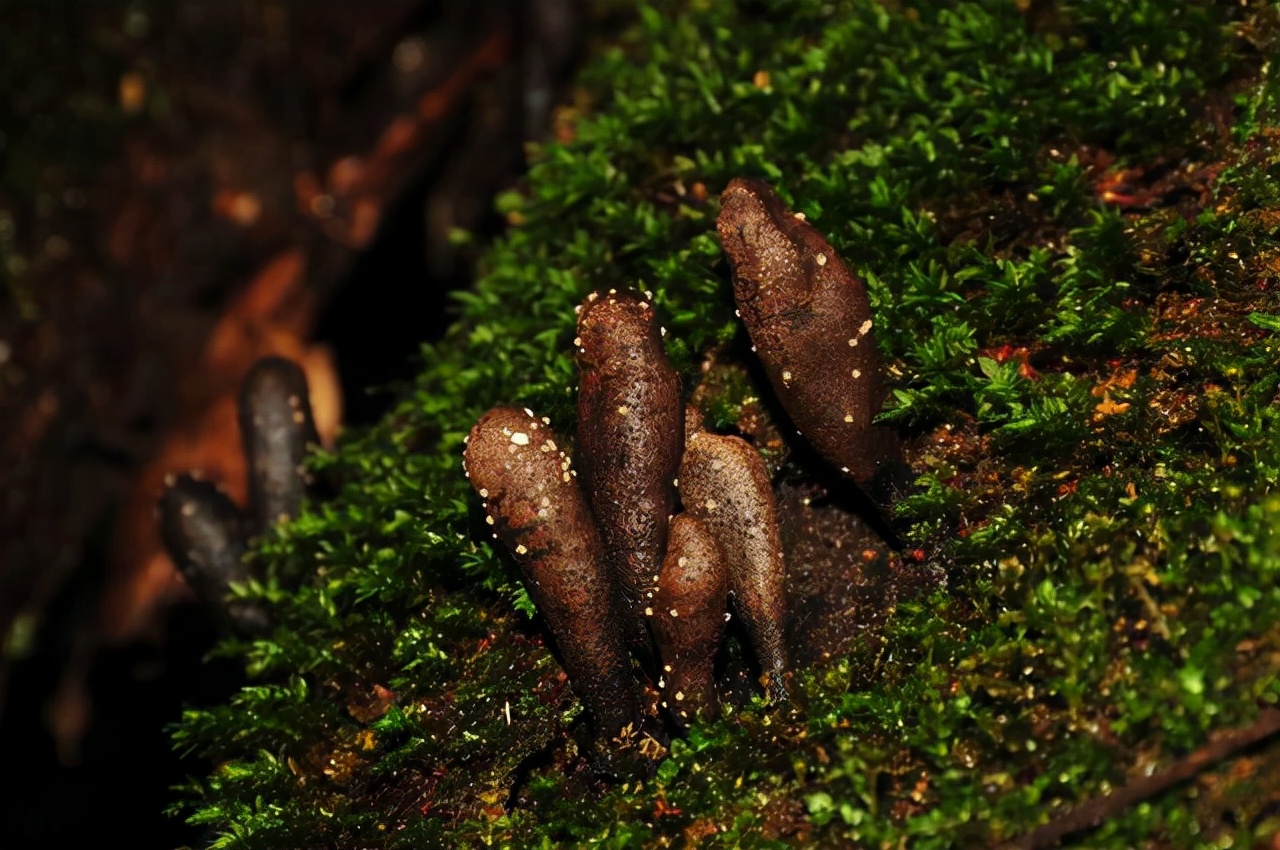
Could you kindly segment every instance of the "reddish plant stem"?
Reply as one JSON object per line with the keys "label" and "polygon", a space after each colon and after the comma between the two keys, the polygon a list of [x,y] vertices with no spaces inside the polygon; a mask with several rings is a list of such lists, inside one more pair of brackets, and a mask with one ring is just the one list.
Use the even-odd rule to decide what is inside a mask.
{"label": "reddish plant stem", "polygon": [[1150,798],[1255,744],[1280,732],[1280,709],[1271,708],[1263,711],[1254,723],[1246,727],[1222,731],[1210,742],[1174,762],[1166,769],[1147,777],[1136,778],[1110,793],[1089,800],[1018,839],[999,845],[998,850],[1047,850],[1071,834],[1096,827],[1134,804]]}

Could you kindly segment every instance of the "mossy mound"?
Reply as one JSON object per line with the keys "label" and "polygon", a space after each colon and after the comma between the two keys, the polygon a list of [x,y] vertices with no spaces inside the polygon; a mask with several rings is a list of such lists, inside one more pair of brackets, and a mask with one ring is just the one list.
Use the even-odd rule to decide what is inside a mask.
{"label": "mossy mound", "polygon": [[[1280,15],[1263,2],[811,2],[692,4],[686,9],[644,7],[629,43],[598,60],[583,82],[604,99],[567,144],[542,148],[523,192],[501,199],[514,227],[492,250],[475,292],[458,297],[459,319],[392,414],[318,463],[341,487],[259,551],[273,575],[302,579],[297,593],[264,588],[277,626],[269,640],[222,647],[244,657],[258,682],[225,706],[187,713],[175,741],[220,765],[192,788],[193,819],[214,826],[221,847],[398,846],[988,846],[1023,833],[1073,805],[1164,765],[1280,700],[1280,407],[1280,89],[1266,60],[1280,48]],[[572,430],[574,307],[590,289],[638,284],[655,292],[670,352],[692,387],[709,351],[725,371],[705,408],[722,427],[769,414],[749,401],[768,392],[742,375],[751,360],[714,230],[717,191],[738,174],[770,180],[869,281],[896,393],[882,419],[907,431],[919,489],[899,510],[915,524],[906,551],[875,560],[876,576],[912,574],[910,593],[845,592],[874,637],[828,630],[835,651],[800,674],[796,712],[740,698],[719,722],[696,726],[647,777],[607,782],[591,770],[575,736],[578,708],[508,563],[490,547],[459,461],[464,434],[491,404],[521,403]],[[1093,847],[1251,845],[1280,830],[1280,754],[1274,746],[1124,811],[1086,836]],[[798,459],[779,457],[788,498],[800,505],[817,472]],[[833,523],[827,507],[792,534],[793,551],[806,551],[803,530]]]}

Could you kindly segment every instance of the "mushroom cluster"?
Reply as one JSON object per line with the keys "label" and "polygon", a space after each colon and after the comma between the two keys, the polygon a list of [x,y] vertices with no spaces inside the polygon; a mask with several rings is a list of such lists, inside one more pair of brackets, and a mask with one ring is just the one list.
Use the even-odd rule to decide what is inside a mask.
{"label": "mushroom cluster", "polygon": [[303,462],[310,446],[319,445],[305,374],[296,362],[280,357],[266,357],[257,362],[243,381],[237,403],[243,450],[247,463],[249,502],[247,511],[241,510],[220,487],[192,472],[169,476],[158,506],[161,535],[166,549],[203,608],[223,633],[249,635],[264,633],[268,625],[265,611],[257,604],[230,596],[233,586],[261,578],[244,556],[251,539],[272,529],[277,523],[297,516],[313,482]]}
{"label": "mushroom cluster", "polygon": [[[463,469],[481,498],[493,536],[507,547],[554,638],[568,675],[599,737],[622,740],[638,733],[647,715],[638,676],[650,676],[677,728],[718,714],[714,664],[731,609],[736,612],[759,665],[764,692],[774,701],[786,700],[791,664],[787,640],[787,571],[770,473],[755,446],[740,437],[703,431],[701,414],[686,401],[680,378],[667,358],[651,295],[632,291],[592,292],[577,309],[576,358],[580,374],[575,460],[548,420],[520,407],[496,406],[479,419],[467,437]],[[895,433],[872,423],[885,396],[867,291],[820,234],[763,183],[736,178],[724,191],[717,227],[731,270],[737,307],[776,399],[797,432],[884,510],[892,501],[882,495],[900,456]],[[294,362],[269,357],[256,365],[243,385],[238,407],[249,478],[249,506],[243,511],[213,484],[188,473],[170,480],[159,506],[163,541],[198,598],[226,632],[248,635],[263,632],[268,620],[259,605],[229,595],[232,586],[259,579],[243,556],[249,539],[297,513],[311,484],[303,464],[308,445],[317,442],[304,375]]]}
{"label": "mushroom cluster", "polygon": [[[651,297],[635,291],[593,292],[578,309],[576,356],[580,374],[576,463],[548,420],[520,407],[497,406],[482,416],[467,436],[464,471],[482,500],[487,522],[520,568],[531,597],[546,620],[576,691],[600,737],[625,737],[639,730],[642,708],[631,657],[655,675],[666,707],[679,728],[718,711],[713,665],[731,605],[742,622],[762,672],[761,683],[771,700],[786,700],[790,666],[786,635],[786,569],[770,475],[757,449],[740,437],[702,431],[698,412],[687,412],[679,376],[667,360]],[[874,493],[899,453],[895,434],[871,423],[885,396],[866,285],[849,271],[824,238],[762,183],[736,178],[725,190],[717,226],[731,268],[738,310],[779,402],[799,433],[858,486]]]}

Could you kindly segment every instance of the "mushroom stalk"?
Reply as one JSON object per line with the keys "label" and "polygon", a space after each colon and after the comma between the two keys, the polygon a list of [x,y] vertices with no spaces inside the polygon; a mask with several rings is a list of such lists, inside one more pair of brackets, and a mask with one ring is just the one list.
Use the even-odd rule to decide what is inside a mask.
{"label": "mushroom stalk", "polygon": [[260,606],[247,601],[230,598],[232,583],[243,583],[253,577],[243,557],[245,552],[245,522],[241,512],[224,492],[211,483],[184,473],[169,480],[158,505],[161,536],[168,552],[196,597],[219,629],[225,633],[248,635],[264,632],[268,626],[266,615]]}
{"label": "mushroom stalk", "polygon": [[729,588],[736,609],[741,617],[763,672],[762,681],[773,699],[786,699],[785,678],[790,669],[784,631],[785,605],[785,564],[769,476],[757,450],[738,437],[699,432],[690,436],[679,473],[679,491],[686,511],[700,518],[719,544],[726,561]]}
{"label": "mushroom stalk", "polygon": [[548,624],[576,693],[585,705],[597,732],[606,737],[626,736],[638,728],[639,706],[635,683],[624,643],[611,579],[593,518],[571,463],[548,424],[529,411],[499,405],[482,416],[468,436],[464,457],[465,472],[484,502],[488,522],[521,569],[531,597]]}
{"label": "mushroom stalk", "polygon": [[872,480],[901,473],[893,464],[901,455],[895,432],[872,423],[887,395],[875,339],[873,312],[864,282],[851,273],[823,236],[800,215],[792,212],[769,186],[760,181],[736,178],[724,189],[717,227],[731,269],[737,307],[775,394],[797,429],[821,454],[865,490],[878,491],[888,485]]}
{"label": "mushroom stalk", "polygon": [[243,446],[249,469],[249,513],[255,524],[254,533],[264,532],[279,521],[297,518],[310,481],[304,463],[308,445],[319,445],[319,439],[313,419],[305,373],[295,362],[281,357],[267,357],[258,361],[242,384],[239,397],[239,417]]}
{"label": "mushroom stalk", "polygon": [[666,706],[681,727],[686,727],[691,718],[712,719],[718,707],[718,700],[714,686],[714,661],[724,633],[728,586],[727,572],[721,547],[704,522],[693,514],[685,513],[673,518],[670,524],[667,550],[660,575],[658,589],[649,611],[662,667],[660,681]]}
{"label": "mushroom stalk", "polygon": [[628,619],[625,629],[629,642],[641,657],[650,654],[643,612],[652,595],[667,542],[669,518],[675,507],[674,481],[683,447],[684,415],[680,378],[666,357],[651,301],[634,292],[611,290],[605,293],[592,293],[579,308],[576,345],[579,370],[577,455],[585,488],[598,523],[606,557],[619,589]]}

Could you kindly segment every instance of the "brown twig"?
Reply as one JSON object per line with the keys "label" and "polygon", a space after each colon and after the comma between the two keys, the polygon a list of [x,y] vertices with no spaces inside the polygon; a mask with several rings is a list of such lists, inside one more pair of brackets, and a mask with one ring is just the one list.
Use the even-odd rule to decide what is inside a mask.
{"label": "brown twig", "polygon": [[1147,777],[1137,778],[1108,794],[1091,799],[1062,815],[1053,819],[1021,838],[999,845],[998,850],[1047,850],[1069,835],[1082,830],[1094,828],[1132,805],[1155,795],[1194,776],[1209,767],[1236,754],[1240,751],[1280,732],[1280,709],[1271,708],[1263,711],[1255,722],[1247,727],[1223,731],[1215,735],[1212,741],[1174,762],[1165,770]]}

